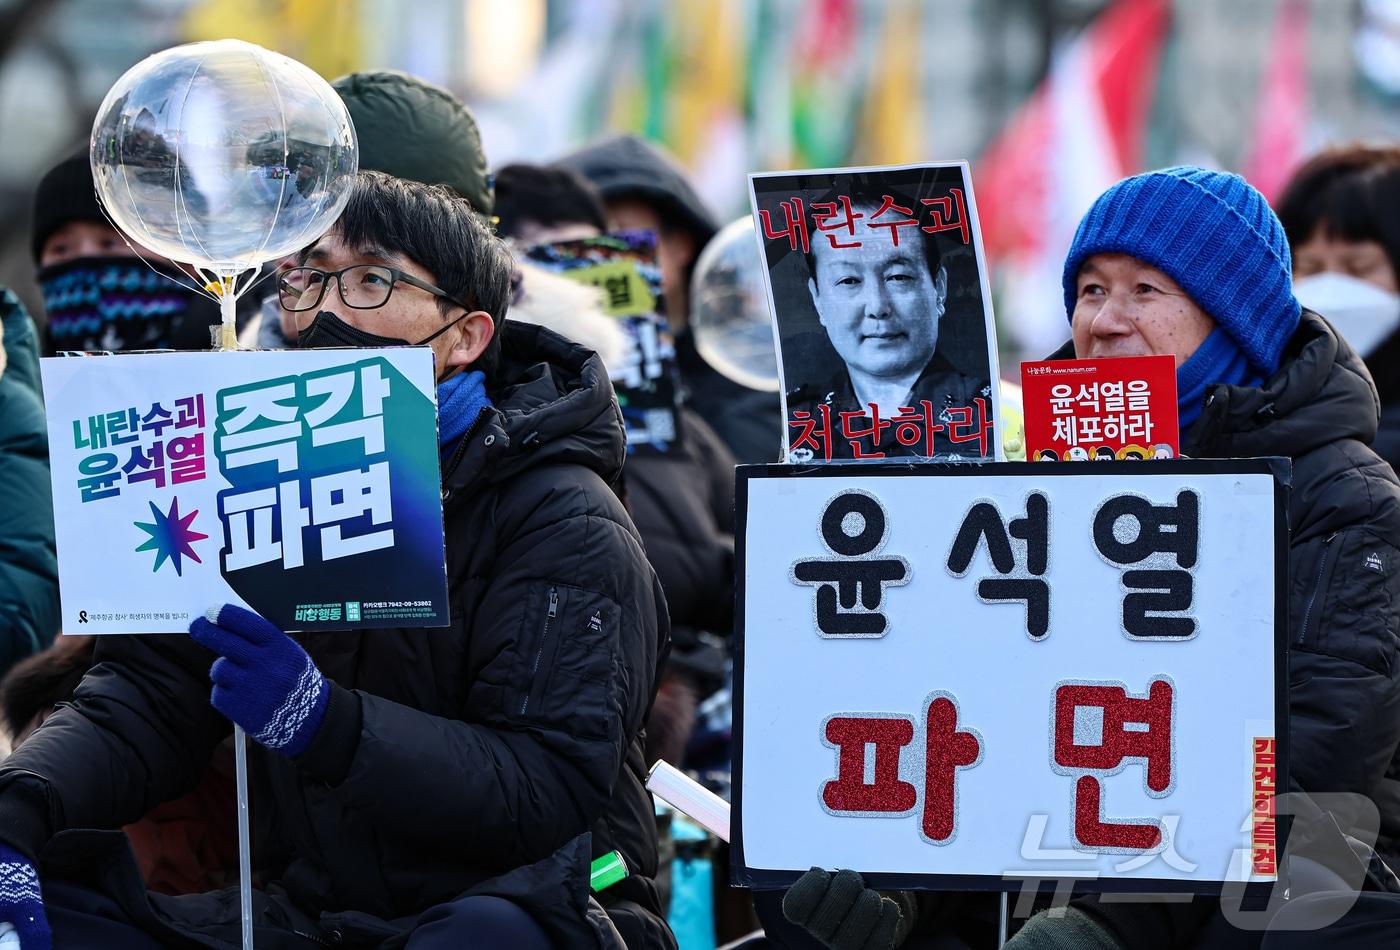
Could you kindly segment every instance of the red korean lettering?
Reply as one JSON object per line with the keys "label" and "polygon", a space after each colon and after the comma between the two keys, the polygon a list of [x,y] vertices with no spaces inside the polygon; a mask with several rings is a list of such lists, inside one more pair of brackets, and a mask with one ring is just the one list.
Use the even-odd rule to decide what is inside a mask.
{"label": "red korean lettering", "polygon": [[[1054,735],[1054,762],[1061,769],[1109,773],[1117,770],[1125,758],[1145,759],[1147,789],[1158,796],[1166,794],[1172,783],[1173,751],[1172,747],[1173,687],[1169,680],[1162,678],[1151,681],[1146,698],[1132,696],[1121,686],[1072,682],[1058,687],[1055,694]],[[1075,786],[1075,838],[1085,847],[1143,850],[1154,848],[1161,842],[1161,830],[1157,824],[1105,821],[1102,806],[1102,786],[1098,775],[1080,775]],[[1098,721],[1097,737],[1076,735],[1078,709],[1094,714]]]}
{"label": "red korean lettering", "polygon": [[822,454],[827,461],[832,458],[831,432],[832,426],[830,406],[820,403],[817,407],[817,416],[804,410],[793,410],[788,426],[800,430],[796,438],[790,442],[789,452],[794,452],[805,448],[816,454]]}
{"label": "red korean lettering", "polygon": [[813,221],[818,231],[824,233],[832,248],[854,248],[861,247],[863,242],[857,240],[846,243],[838,242],[836,234],[827,232],[844,230],[848,236],[854,237],[855,231],[855,221],[866,216],[862,213],[854,212],[850,198],[844,195],[831,202],[812,202],[810,206],[813,213]]}
{"label": "red korean lettering", "polygon": [[922,230],[929,233],[952,231],[959,232],[962,243],[966,245],[970,242],[970,231],[967,216],[963,189],[951,188],[947,197],[921,199],[922,204],[931,209],[930,224],[923,226]]}
{"label": "red korean lettering", "polygon": [[[899,228],[906,227],[919,227],[918,222],[912,216],[913,210],[895,203],[893,197],[884,194],[879,208],[872,214],[868,223],[869,228],[885,228],[889,230],[892,244],[897,247],[900,243]],[[895,219],[883,221],[875,220],[892,211],[896,211],[906,216],[904,219]]]}
{"label": "red korean lettering", "polygon": [[[902,749],[913,740],[913,725],[908,719],[895,717],[835,716],[826,722],[825,739],[839,749],[837,778],[823,787],[822,799],[827,808],[837,812],[896,813],[908,811],[915,806],[918,793],[914,784],[899,780],[899,762]],[[865,783],[867,745],[874,745],[873,784]]]}
{"label": "red korean lettering", "polygon": [[948,842],[956,832],[956,782],[959,769],[975,765],[981,759],[982,745],[979,735],[972,731],[959,731],[958,726],[958,707],[948,696],[935,696],[929,704],[926,719],[925,783],[922,828],[924,836],[936,843]]}
{"label": "red korean lettering", "polygon": [[784,238],[788,240],[789,246],[792,250],[800,250],[806,253],[810,248],[807,222],[802,199],[796,197],[780,202],[785,221],[781,228],[774,227],[769,209],[760,209],[759,214],[764,236],[768,239]]}

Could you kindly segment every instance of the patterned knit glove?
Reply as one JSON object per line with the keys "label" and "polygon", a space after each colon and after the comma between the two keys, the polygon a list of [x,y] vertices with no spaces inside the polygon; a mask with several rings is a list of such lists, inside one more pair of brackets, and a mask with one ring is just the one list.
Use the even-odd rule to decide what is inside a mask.
{"label": "patterned knit glove", "polygon": [[784,895],[782,906],[784,917],[806,930],[825,946],[837,950],[890,950],[900,944],[901,912],[895,902],[866,887],[860,875],[851,870],[839,870],[833,874],[814,867],[800,877]]}
{"label": "patterned knit glove", "polygon": [[32,862],[10,847],[0,844],[0,924],[11,924],[19,938],[22,950],[52,950],[52,936],[43,906],[38,876]]}
{"label": "patterned knit glove", "polygon": [[258,615],[232,604],[210,609],[204,618],[196,618],[189,629],[192,639],[221,656],[211,665],[212,705],[263,746],[295,757],[306,750],[324,718],[330,686],[305,651],[288,635]]}

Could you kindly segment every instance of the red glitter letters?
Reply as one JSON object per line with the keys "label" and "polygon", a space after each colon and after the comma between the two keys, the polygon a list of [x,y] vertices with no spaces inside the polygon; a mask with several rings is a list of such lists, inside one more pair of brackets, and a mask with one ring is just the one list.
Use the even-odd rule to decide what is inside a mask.
{"label": "red glitter letters", "polygon": [[[875,813],[899,813],[913,808],[918,797],[915,785],[898,779],[901,750],[913,740],[913,725],[909,720],[895,717],[868,717],[844,716],[828,719],[825,731],[827,741],[839,748],[838,772],[836,780],[827,782],[823,790],[823,802],[833,811]],[[874,784],[865,784],[866,747],[869,743],[874,745]]]}
{"label": "red glitter letters", "polygon": [[[1132,697],[1121,686],[1080,683],[1061,684],[1056,690],[1054,724],[1054,763],[1062,770],[1096,771],[1107,774],[1118,771],[1127,757],[1145,759],[1148,794],[1165,795],[1172,785],[1172,740],[1173,688],[1170,681],[1160,677],[1151,682],[1146,698]],[[1085,775],[1078,778],[1074,792],[1075,838],[1081,846],[1097,849],[1128,850],[1149,850],[1161,844],[1161,829],[1157,824],[1104,822],[1102,815],[1102,787],[1098,776]],[[1096,742],[1076,736],[1076,710],[1097,710],[1099,733]]]}

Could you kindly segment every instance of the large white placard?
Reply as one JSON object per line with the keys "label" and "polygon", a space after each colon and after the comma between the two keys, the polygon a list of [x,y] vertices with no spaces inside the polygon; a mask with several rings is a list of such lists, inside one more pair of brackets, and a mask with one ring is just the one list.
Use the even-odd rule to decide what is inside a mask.
{"label": "large white placard", "polygon": [[1286,746],[1286,608],[1286,460],[1189,461],[1065,465],[742,467],[739,476],[741,652],[738,664],[736,870],[740,883],[777,886],[813,866],[854,868],[879,885],[1011,888],[1026,878],[1076,878],[1091,889],[1218,891],[1223,882],[1270,881],[1276,877],[1272,797]]}

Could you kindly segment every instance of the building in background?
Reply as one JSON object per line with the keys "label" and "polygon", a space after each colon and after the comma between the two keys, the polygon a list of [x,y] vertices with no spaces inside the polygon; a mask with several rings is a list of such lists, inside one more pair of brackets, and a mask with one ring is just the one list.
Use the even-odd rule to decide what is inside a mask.
{"label": "building in background", "polygon": [[[1069,241],[1064,231],[1108,181],[1147,167],[1186,161],[1243,171],[1268,191],[1298,155],[1330,140],[1395,137],[1400,131],[1400,30],[1394,3],[1364,0],[799,0],[0,0],[0,216],[16,225],[27,220],[31,191],[43,169],[84,140],[95,108],[112,80],[146,53],[187,40],[236,36],[288,53],[330,77],[359,67],[403,68],[452,88],[473,103],[493,162],[548,159],[606,131],[635,130],[666,144],[689,166],[705,199],[724,217],[744,213],[747,171],[970,158],[998,288],[997,302],[1010,368],[1020,356],[1047,350],[1064,335],[1055,265]],[[32,299],[24,226],[0,234],[0,278]]]}

